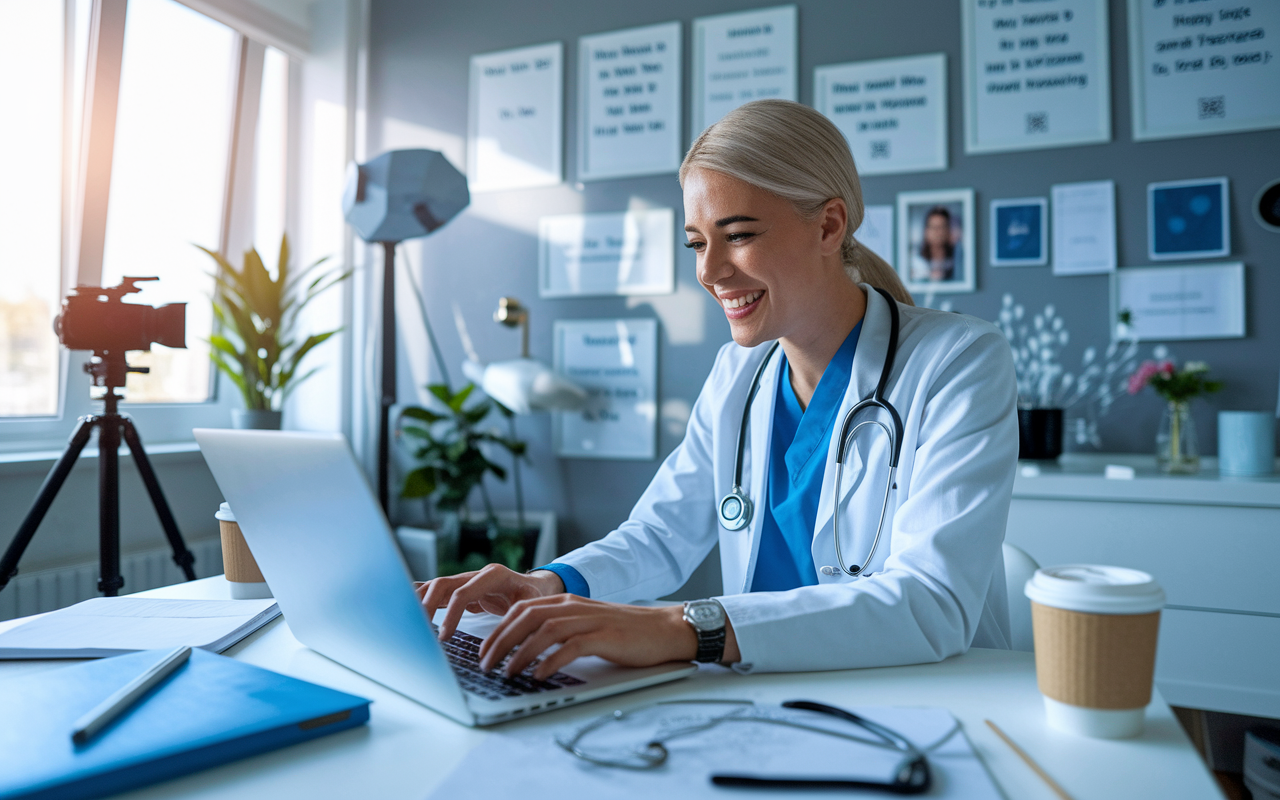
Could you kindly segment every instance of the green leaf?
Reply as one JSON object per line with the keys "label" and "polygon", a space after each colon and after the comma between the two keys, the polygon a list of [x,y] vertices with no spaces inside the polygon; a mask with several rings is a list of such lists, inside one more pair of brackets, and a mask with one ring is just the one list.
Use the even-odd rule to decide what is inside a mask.
{"label": "green leaf", "polygon": [[208,340],[212,347],[221,352],[238,360],[242,358],[242,352],[237,349],[226,337],[216,334],[210,336]]}
{"label": "green leaf", "polygon": [[453,394],[450,389],[446,384],[431,384],[426,387],[430,393],[447,406],[452,407]]}
{"label": "green leaf", "polygon": [[437,485],[434,478],[427,469],[416,469],[406,475],[405,482],[401,492],[401,498],[418,498],[430,496],[436,491]]}
{"label": "green leaf", "polygon": [[421,407],[415,406],[411,406],[401,409],[401,416],[409,417],[433,424],[447,419],[445,416]]}
{"label": "green leaf", "polygon": [[283,288],[288,286],[287,280],[289,271],[290,251],[289,242],[287,233],[282,235],[279,251],[277,266],[277,281]]}
{"label": "green leaf", "polygon": [[461,411],[466,401],[475,388],[474,383],[467,383],[447,402],[449,406],[453,411],[457,412]]}
{"label": "green leaf", "polygon": [[493,407],[487,400],[474,406],[470,409],[463,411],[462,415],[468,425],[476,425],[485,419],[490,413]]}
{"label": "green leaf", "polygon": [[403,425],[398,429],[403,433],[423,439],[429,440],[433,438],[431,432],[427,429],[419,426],[411,425]]}

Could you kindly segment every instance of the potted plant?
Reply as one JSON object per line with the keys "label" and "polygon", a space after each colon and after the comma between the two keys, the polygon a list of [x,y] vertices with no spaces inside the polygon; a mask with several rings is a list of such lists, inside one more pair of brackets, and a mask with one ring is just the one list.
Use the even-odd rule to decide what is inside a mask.
{"label": "potted plant", "polygon": [[288,236],[282,237],[276,273],[273,279],[255,248],[245,252],[242,269],[237,269],[219,253],[200,246],[218,264],[213,310],[220,327],[209,339],[211,360],[238,387],[246,407],[232,411],[233,427],[277,429],[281,428],[281,407],[286,397],[319,368],[299,374],[298,370],[305,356],[341,329],[312,334],[298,342],[296,327],[300,312],[318,295],[347,278],[352,271],[326,271],[312,278],[311,273],[328,259],[322,258],[300,272],[291,272]]}
{"label": "potted plant", "polygon": [[[454,393],[448,384],[431,384],[427,388],[442,410],[413,406],[401,410],[399,433],[416,441],[414,455],[419,465],[407,474],[401,494],[402,498],[432,498],[441,518],[437,538],[438,575],[448,575],[477,569],[493,561],[520,572],[530,569],[541,528],[524,526],[518,514],[516,527],[503,526],[483,482],[488,474],[505,481],[508,470],[486,456],[481,445],[499,446],[518,461],[528,449],[524,441],[479,427],[495,409],[509,417],[511,412],[492,400],[477,400],[468,404],[475,387],[470,382]],[[467,501],[478,487],[486,511],[482,522],[467,519]]]}
{"label": "potted plant", "polygon": [[1191,400],[1201,395],[1216,392],[1222,388],[1223,382],[1207,378],[1209,367],[1205,362],[1189,361],[1179,370],[1172,361],[1166,360],[1159,362],[1148,360],[1142,363],[1129,379],[1128,392],[1135,395],[1148,385],[1165,400],[1166,405],[1157,435],[1157,462],[1162,471],[1169,473],[1194,474],[1199,468],[1196,434],[1189,408]]}

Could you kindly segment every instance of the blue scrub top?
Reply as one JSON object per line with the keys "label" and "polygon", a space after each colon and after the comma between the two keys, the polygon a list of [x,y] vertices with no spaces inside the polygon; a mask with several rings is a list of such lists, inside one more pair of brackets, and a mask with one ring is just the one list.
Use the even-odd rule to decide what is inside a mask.
{"label": "blue scrub top", "polygon": [[861,327],[860,321],[850,333],[828,365],[807,408],[802,409],[791,385],[788,365],[784,355],[775,399],[768,476],[766,513],[762,523],[761,539],[751,591],[782,591],[818,583],[811,547],[830,440],[838,411],[851,379],[853,360]]}
{"label": "blue scrub top", "polygon": [[[828,449],[836,416],[851,379],[853,360],[862,323],[858,322],[828,365],[807,408],[802,410],[791,385],[788,365],[784,354],[775,402],[767,488],[768,500],[762,525],[762,537],[751,591],[782,591],[817,583],[816,569],[810,552]],[[554,572],[560,576],[568,593],[590,598],[589,586],[578,571],[567,564],[553,563],[535,568]]]}

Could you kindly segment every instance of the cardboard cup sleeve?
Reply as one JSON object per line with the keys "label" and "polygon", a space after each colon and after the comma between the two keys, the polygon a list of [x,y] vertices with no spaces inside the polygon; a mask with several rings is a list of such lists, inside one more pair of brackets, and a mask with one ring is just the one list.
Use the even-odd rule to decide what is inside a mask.
{"label": "cardboard cup sleeve", "polygon": [[1151,699],[1160,612],[1126,615],[1085,613],[1042,605],[1033,601],[1032,608],[1038,685],[1044,695],[1068,705],[1099,709],[1132,709],[1145,707]]}
{"label": "cardboard cup sleeve", "polygon": [[225,576],[228,581],[239,583],[263,583],[265,580],[240,530],[238,523],[219,519]]}

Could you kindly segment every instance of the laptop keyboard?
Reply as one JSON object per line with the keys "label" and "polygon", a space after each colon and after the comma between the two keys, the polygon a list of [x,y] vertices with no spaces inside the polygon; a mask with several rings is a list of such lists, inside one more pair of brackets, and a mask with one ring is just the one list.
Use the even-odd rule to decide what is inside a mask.
{"label": "laptop keyboard", "polygon": [[449,640],[441,644],[464,691],[492,700],[539,693],[584,684],[583,680],[561,672],[555,673],[546,680],[536,680],[531,676],[539,661],[536,660],[520,673],[512,678],[507,678],[499,673],[506,660],[493,672],[485,672],[480,668],[478,653],[482,639],[457,630]]}

